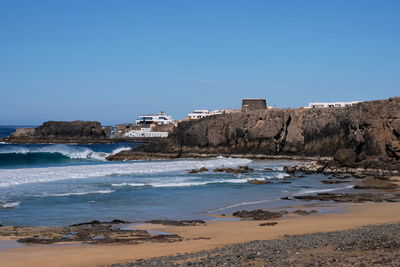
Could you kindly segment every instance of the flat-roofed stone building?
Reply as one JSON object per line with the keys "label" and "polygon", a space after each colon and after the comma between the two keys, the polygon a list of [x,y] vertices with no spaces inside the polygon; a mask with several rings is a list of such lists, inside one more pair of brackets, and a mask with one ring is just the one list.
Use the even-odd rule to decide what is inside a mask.
{"label": "flat-roofed stone building", "polygon": [[267,104],[265,99],[243,99],[242,102],[242,107],[241,109],[243,112],[250,111],[265,109],[267,108]]}

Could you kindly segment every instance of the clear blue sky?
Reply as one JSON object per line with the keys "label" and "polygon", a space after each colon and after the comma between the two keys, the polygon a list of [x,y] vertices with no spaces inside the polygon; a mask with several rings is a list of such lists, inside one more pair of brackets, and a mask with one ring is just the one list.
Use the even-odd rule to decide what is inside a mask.
{"label": "clear blue sky", "polygon": [[0,124],[38,124],[48,120],[97,120],[105,124],[134,121],[139,113],[153,113],[162,110],[180,119],[194,109],[238,108],[245,97],[265,97],[269,105],[280,107],[301,107],[312,101],[340,101],[381,99],[400,94],[400,1],[394,0],[277,1],[220,1],[164,1],[99,1],[72,0],[42,1],[0,0]]}

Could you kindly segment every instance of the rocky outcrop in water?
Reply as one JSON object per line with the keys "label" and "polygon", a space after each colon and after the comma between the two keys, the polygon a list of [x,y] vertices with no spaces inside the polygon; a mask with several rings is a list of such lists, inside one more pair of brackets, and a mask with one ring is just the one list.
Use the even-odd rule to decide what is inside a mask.
{"label": "rocky outcrop in water", "polygon": [[102,139],[109,138],[105,130],[99,122],[91,121],[74,121],[70,122],[54,121],[49,121],[40,126],[36,128],[33,134],[33,138],[38,139],[50,139],[54,140],[59,139],[65,140],[72,139]]}
{"label": "rocky outcrop in water", "polygon": [[110,141],[109,137],[110,128],[101,126],[100,122],[92,121],[73,121],[69,122],[63,121],[49,121],[36,128],[28,129],[17,129],[17,132],[11,136],[5,139],[5,141],[10,142],[35,143],[45,143],[49,142],[56,143],[83,142],[93,142]]}
{"label": "rocky outcrop in water", "polygon": [[399,169],[400,155],[400,98],[391,98],[387,100],[364,102],[351,107],[339,108],[293,109],[273,109],[227,114],[209,117],[199,120],[181,122],[171,137],[156,144],[146,144],[131,151],[123,151],[124,155],[117,155],[109,158],[110,160],[127,159],[134,158],[134,155],[148,157],[158,157],[162,154],[172,157],[203,157],[220,155],[253,157],[284,156],[291,156],[334,157],[336,162],[341,165],[352,167]]}

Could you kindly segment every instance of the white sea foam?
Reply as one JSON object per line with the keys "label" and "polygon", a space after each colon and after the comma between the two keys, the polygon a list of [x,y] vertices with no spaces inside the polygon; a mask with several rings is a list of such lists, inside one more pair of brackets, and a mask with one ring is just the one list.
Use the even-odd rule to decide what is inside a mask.
{"label": "white sea foam", "polygon": [[22,203],[20,202],[9,202],[11,203],[6,203],[1,205],[2,208],[6,209],[10,209],[20,205]]}
{"label": "white sea foam", "polygon": [[72,196],[76,196],[92,194],[107,194],[115,192],[114,190],[100,190],[98,191],[90,191],[76,192],[64,193],[54,194],[50,194],[36,195],[36,197],[55,197]]}
{"label": "white sea foam", "polygon": [[277,199],[266,199],[268,200],[263,200],[248,202],[243,202],[236,204],[235,204],[220,208],[208,211],[210,213],[216,212],[224,210],[241,206],[252,205],[257,204],[270,202]]}
{"label": "white sea foam", "polygon": [[283,179],[291,176],[287,175],[289,174],[283,173],[274,173],[276,174],[265,175],[265,178],[270,179]]}
{"label": "white sea foam", "polygon": [[178,178],[176,179],[165,179],[154,181],[145,182],[137,183],[125,183],[111,184],[112,186],[117,187],[127,186],[138,187],[148,186],[151,187],[185,187],[205,185],[209,184],[232,183],[247,183],[248,179],[222,179],[200,180],[194,180],[183,178]]}
{"label": "white sea foam", "polygon": [[354,185],[349,185],[345,187],[336,188],[322,189],[306,190],[304,190],[297,194],[303,195],[305,194],[318,193],[327,192],[339,190],[348,189],[353,188]]}
{"label": "white sea foam", "polygon": [[189,169],[205,167],[206,168],[231,167],[240,165],[249,164],[252,160],[244,159],[223,158],[225,159],[195,160],[184,160],[149,162],[141,162],[119,163],[92,165],[66,166],[60,167],[34,168],[6,169],[0,169],[0,187],[4,187],[31,183],[46,182],[51,182],[60,180],[92,178],[116,175],[149,174],[176,172],[184,172]]}
{"label": "white sea foam", "polygon": [[146,186],[146,184],[144,183],[120,183],[116,184],[110,184],[115,187],[130,186],[135,187]]}
{"label": "white sea foam", "polygon": [[80,146],[73,145],[57,144],[52,145],[48,145],[41,147],[12,146],[4,147],[0,149],[0,154],[11,153],[19,154],[38,153],[59,153],[67,157],[74,159],[89,159],[102,160],[104,161],[107,156],[126,150],[130,150],[130,147],[123,147],[115,149],[110,153],[102,152],[95,152],[89,148]]}
{"label": "white sea foam", "polygon": [[113,154],[113,155],[118,153],[122,151],[130,150],[132,148],[130,147],[119,147],[121,148],[117,148],[113,150],[111,154]]}
{"label": "white sea foam", "polygon": [[155,187],[184,187],[195,186],[211,184],[228,183],[245,183],[249,180],[247,179],[221,179],[217,180],[197,181],[191,181],[171,182],[161,182],[151,183],[148,185]]}

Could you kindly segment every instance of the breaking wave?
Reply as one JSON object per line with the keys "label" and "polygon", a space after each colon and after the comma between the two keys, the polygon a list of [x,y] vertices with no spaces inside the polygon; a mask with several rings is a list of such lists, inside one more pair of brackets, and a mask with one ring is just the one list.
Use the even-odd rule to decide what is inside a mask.
{"label": "breaking wave", "polygon": [[67,193],[51,194],[35,195],[38,197],[57,197],[74,196],[78,196],[92,194],[107,194],[115,192],[114,190],[101,190],[97,191],[93,191],[75,192]]}
{"label": "breaking wave", "polygon": [[111,153],[101,152],[96,152],[89,148],[82,146],[59,144],[53,145],[48,145],[40,147],[14,146],[8,146],[0,148],[0,155],[4,158],[8,157],[12,157],[16,158],[16,155],[25,155],[34,154],[34,156],[40,156],[41,152],[45,154],[41,156],[44,156],[50,154],[58,154],[68,158],[75,159],[85,159],[104,160],[108,155],[115,154],[121,151],[130,149],[130,147],[123,147],[114,149]]}
{"label": "breaking wave", "polygon": [[2,208],[7,209],[11,209],[20,205],[22,203],[20,202],[8,202],[10,203],[5,203],[1,205]]}
{"label": "breaking wave", "polygon": [[[206,167],[205,168],[231,167],[248,164],[252,161],[248,159],[218,158],[219,159],[201,160],[175,160],[151,162],[112,163],[108,164],[69,166],[56,167],[36,168],[6,169],[0,169],[0,187],[4,187],[31,183],[50,182],[61,180],[93,178],[116,175],[147,174],[152,174],[174,172],[186,172],[188,169]],[[160,183],[158,186],[166,186]]]}
{"label": "breaking wave", "polygon": [[188,180],[178,181],[169,181],[159,182],[137,183],[126,183],[112,184],[112,186],[117,187],[125,186],[138,187],[148,186],[151,187],[183,187],[198,186],[210,184],[232,183],[247,183],[249,179],[245,178],[247,179],[220,179],[201,181],[192,181]]}

